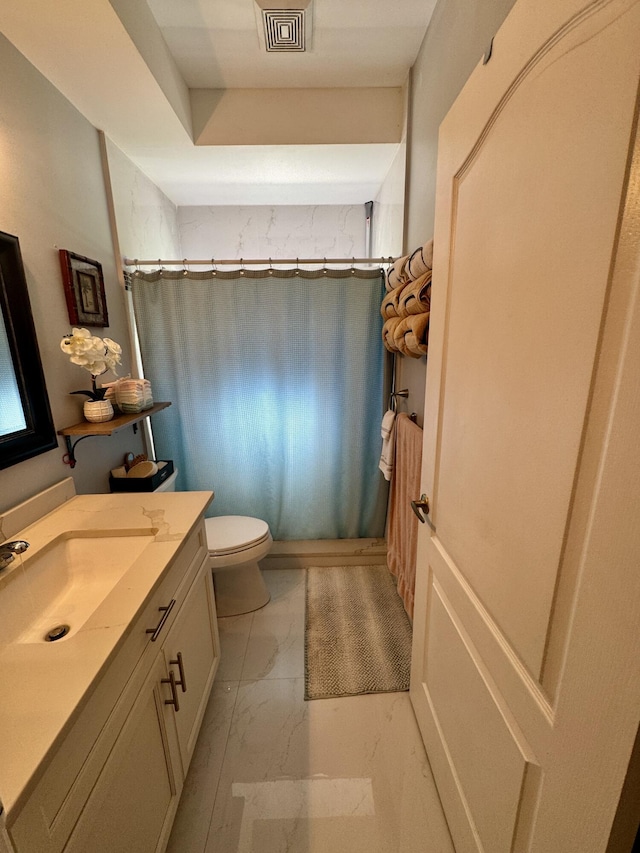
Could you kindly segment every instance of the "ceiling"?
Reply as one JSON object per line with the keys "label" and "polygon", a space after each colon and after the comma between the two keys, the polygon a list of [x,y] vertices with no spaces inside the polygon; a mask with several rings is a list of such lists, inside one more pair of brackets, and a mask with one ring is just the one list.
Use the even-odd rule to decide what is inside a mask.
{"label": "ceiling", "polygon": [[[426,0],[402,0],[394,3],[387,0],[311,0],[305,14],[311,19],[311,42],[305,53],[267,53],[261,46],[259,35],[259,7],[253,0],[147,0],[150,9],[186,83],[189,88],[238,88],[295,87],[299,88],[386,87],[402,86],[419,50],[434,4]],[[283,9],[286,4],[276,0],[264,6]],[[291,5],[301,9],[303,1]]]}
{"label": "ceiling", "polygon": [[[53,4],[48,0],[30,0],[29,4],[0,0],[0,30],[95,126],[101,129],[176,205],[317,204],[359,204],[374,198],[397,152],[401,137],[401,123],[376,109],[396,88],[398,102],[428,25],[436,0],[311,0],[306,10],[308,37],[306,52],[266,53],[261,32],[261,11],[253,0],[69,0]],[[309,0],[259,0],[270,8],[302,8]],[[209,112],[195,120],[195,104],[209,104]],[[214,129],[215,144],[207,144],[211,133],[198,136],[200,127]],[[301,136],[299,126],[307,124],[311,130]]]}

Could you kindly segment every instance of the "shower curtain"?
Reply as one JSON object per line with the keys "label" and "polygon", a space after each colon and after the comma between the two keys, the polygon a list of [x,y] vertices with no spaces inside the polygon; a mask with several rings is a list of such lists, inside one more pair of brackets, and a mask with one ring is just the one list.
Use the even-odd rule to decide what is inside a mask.
{"label": "shower curtain", "polygon": [[178,489],[215,491],[210,515],[249,515],[267,520],[275,539],[302,539],[383,537],[388,487],[378,469],[383,392],[383,351],[379,307],[383,290],[382,271],[273,270],[228,272],[161,271],[132,276],[133,301],[145,374],[152,384],[154,399],[172,401],[172,406],[152,421],[157,458],[173,459],[179,471]]}

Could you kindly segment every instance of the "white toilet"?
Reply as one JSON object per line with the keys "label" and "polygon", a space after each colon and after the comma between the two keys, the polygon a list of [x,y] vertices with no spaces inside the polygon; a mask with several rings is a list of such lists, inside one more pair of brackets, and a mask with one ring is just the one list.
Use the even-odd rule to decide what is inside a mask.
{"label": "white toilet", "polygon": [[[214,582],[217,613],[219,617],[238,615],[254,611],[266,605],[270,598],[258,562],[268,554],[273,542],[267,522],[258,519],[242,516],[221,516],[205,519],[207,541]],[[155,491],[175,491],[177,469]]]}

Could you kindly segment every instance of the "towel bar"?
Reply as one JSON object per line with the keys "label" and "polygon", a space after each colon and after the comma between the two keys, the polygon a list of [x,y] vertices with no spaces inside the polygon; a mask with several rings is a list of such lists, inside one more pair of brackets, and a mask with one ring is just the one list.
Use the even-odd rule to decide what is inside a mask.
{"label": "towel bar", "polygon": [[392,411],[396,410],[396,397],[408,398],[409,394],[408,389],[403,389],[396,392],[394,391],[390,394],[389,407]]}

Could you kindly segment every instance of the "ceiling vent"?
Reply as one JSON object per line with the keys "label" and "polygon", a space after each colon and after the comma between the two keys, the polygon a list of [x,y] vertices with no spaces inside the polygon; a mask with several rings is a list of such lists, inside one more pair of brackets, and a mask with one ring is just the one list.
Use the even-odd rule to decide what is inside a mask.
{"label": "ceiling vent", "polygon": [[262,26],[258,25],[260,41],[267,52],[305,52],[310,45],[311,0],[255,0],[261,12]]}
{"label": "ceiling vent", "polygon": [[267,52],[280,51],[305,51],[305,10],[262,10],[266,48]]}

